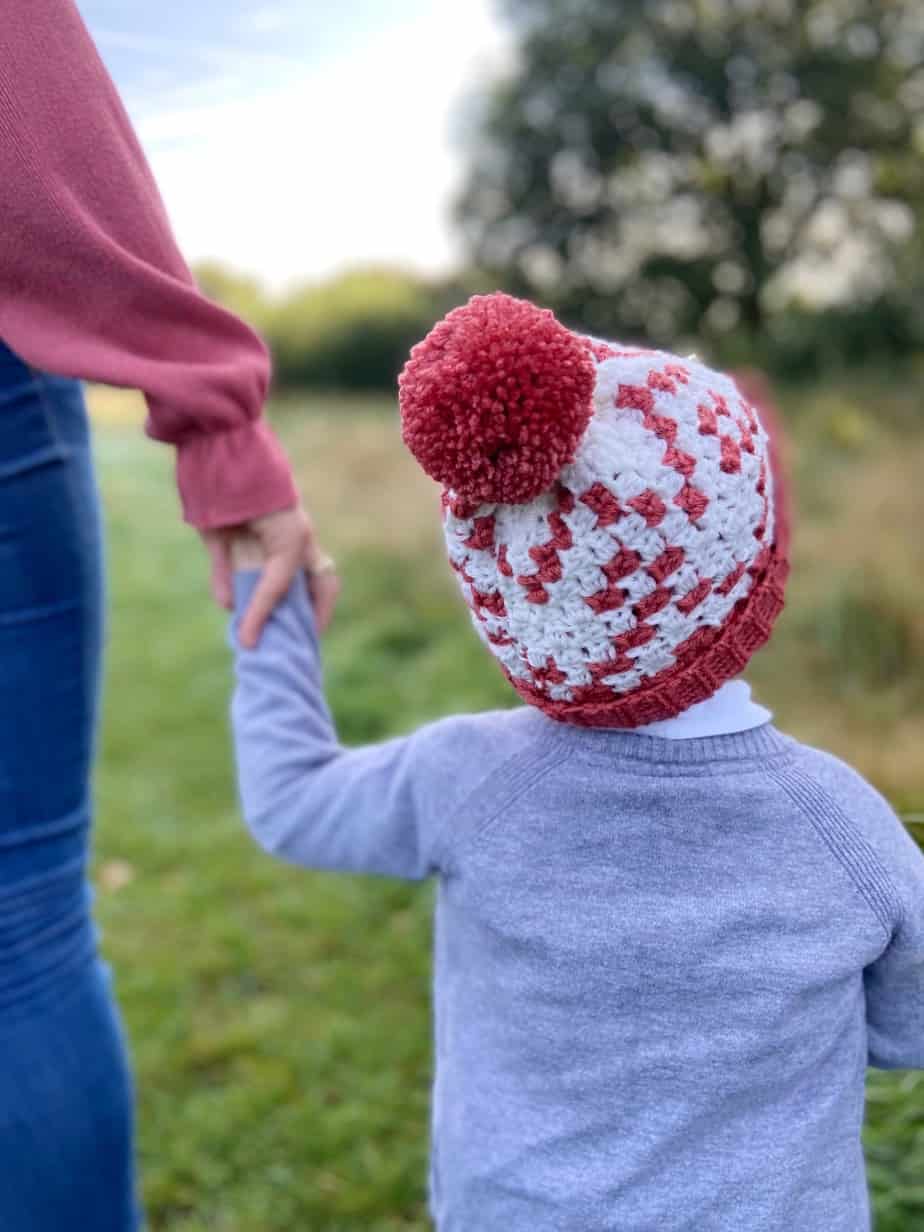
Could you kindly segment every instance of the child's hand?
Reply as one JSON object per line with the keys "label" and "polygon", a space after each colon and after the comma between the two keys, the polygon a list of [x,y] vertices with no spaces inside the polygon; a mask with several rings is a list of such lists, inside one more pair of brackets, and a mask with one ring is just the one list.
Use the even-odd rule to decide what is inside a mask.
{"label": "child's hand", "polygon": [[[311,554],[311,564],[305,570],[319,632],[324,632],[330,623],[340,588],[340,583],[334,562],[315,547]],[[231,568],[235,571],[263,570],[267,557],[265,546],[258,536],[246,528],[229,532]]]}

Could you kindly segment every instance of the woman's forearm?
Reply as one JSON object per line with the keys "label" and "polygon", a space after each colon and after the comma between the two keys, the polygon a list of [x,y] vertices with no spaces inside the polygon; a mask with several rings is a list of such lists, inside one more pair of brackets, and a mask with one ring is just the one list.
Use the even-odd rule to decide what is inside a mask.
{"label": "woman's forearm", "polygon": [[249,327],[201,295],[176,245],[156,184],[116,91],[71,0],[6,0],[0,30],[0,336],[31,365],[64,375],[140,389],[149,401],[148,434],[179,446],[179,480],[186,518],[202,528],[230,524],[295,504],[296,497],[285,456],[260,419],[271,373],[266,348]]}

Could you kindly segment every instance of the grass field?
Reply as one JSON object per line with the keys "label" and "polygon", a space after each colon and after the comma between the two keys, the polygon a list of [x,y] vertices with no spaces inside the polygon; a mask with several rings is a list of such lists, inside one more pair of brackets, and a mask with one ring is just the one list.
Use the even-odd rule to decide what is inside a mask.
{"label": "grass field", "polygon": [[[98,457],[109,522],[111,619],[95,874],[104,940],[130,1031],[138,1080],[144,1194],[154,1232],[331,1232],[424,1229],[425,1142],[429,1067],[429,888],[311,874],[278,867],[251,846],[236,813],[226,720],[230,682],[224,616],[207,602],[204,555],[178,517],[169,454],[141,437],[138,403],[128,396],[93,391]],[[909,818],[924,817],[924,558],[922,490],[924,435],[912,429],[917,407],[870,391],[789,398],[800,514],[791,600],[774,642],[748,673],[760,698],[774,709],[781,727],[854,761]],[[390,404],[306,399],[277,405],[274,415],[328,546],[340,559],[346,589],[325,653],[331,699],[345,742],[375,739],[452,710],[511,704],[514,699],[471,633],[440,550],[436,492],[402,453]],[[879,1232],[924,1231],[924,1073],[870,1074],[865,1138]]]}

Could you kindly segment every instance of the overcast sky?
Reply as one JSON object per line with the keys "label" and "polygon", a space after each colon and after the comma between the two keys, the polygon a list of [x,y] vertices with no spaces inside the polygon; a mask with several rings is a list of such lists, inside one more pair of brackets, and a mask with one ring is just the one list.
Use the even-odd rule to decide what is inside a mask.
{"label": "overcast sky", "polygon": [[457,256],[447,210],[463,166],[453,132],[463,102],[504,58],[504,40],[490,0],[166,0],[130,5],[123,0],[78,0],[78,4],[126,103],[154,169],[183,251],[190,261],[215,256],[278,287],[295,280],[323,276],[351,264],[386,261],[428,271],[450,267]]}

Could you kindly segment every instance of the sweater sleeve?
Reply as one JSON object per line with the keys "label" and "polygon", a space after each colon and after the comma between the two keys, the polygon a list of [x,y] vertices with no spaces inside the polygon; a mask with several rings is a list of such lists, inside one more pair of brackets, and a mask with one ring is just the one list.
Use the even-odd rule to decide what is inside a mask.
{"label": "sweater sleeve", "polygon": [[454,717],[424,726],[408,736],[354,749],[340,747],[323,693],[321,667],[311,605],[304,579],[300,574],[273,613],[255,650],[241,650],[236,629],[260,575],[249,572],[235,574],[235,614],[228,637],[235,654],[236,685],[231,710],[240,799],[245,822],[257,842],[268,852],[292,863],[322,870],[386,875],[416,880],[454,868],[463,833],[488,809],[496,810],[518,777],[513,768],[528,770],[536,754],[532,725],[517,721],[516,711]]}
{"label": "sweater sleeve", "polygon": [[907,1068],[924,1069],[924,855],[898,819],[892,815],[892,832],[888,840],[891,858],[891,875],[902,905],[901,917],[885,950],[864,972],[867,1015],[869,1065],[884,1069]]}
{"label": "sweater sleeve", "polygon": [[177,476],[185,518],[201,529],[236,523],[293,505],[298,500],[286,456],[261,417],[271,372],[266,348],[250,328],[200,294],[174,240],[163,203],[125,110],[72,0],[8,0],[0,24],[0,337],[29,364],[58,374],[142,390],[148,402],[147,434],[177,446]]}
{"label": "sweater sleeve", "polygon": [[[802,804],[808,797],[807,787],[816,795],[815,813],[828,817],[831,849],[850,872],[880,928],[862,973],[867,1028],[867,1062],[878,1069],[924,1068],[924,855],[887,800],[852,767],[828,753],[802,746],[798,777]],[[796,772],[787,774],[791,783]]]}
{"label": "sweater sleeve", "polygon": [[421,880],[445,864],[439,820],[441,813],[421,790],[422,734],[350,751],[340,748],[323,692],[320,659],[312,610],[303,576],[299,576],[274,612],[256,649],[243,651],[237,640],[237,625],[258,578],[258,573],[235,574],[236,617],[230,634],[236,662],[236,687],[231,706],[241,805],[246,824],[262,849],[289,862],[323,870],[379,874]]}

